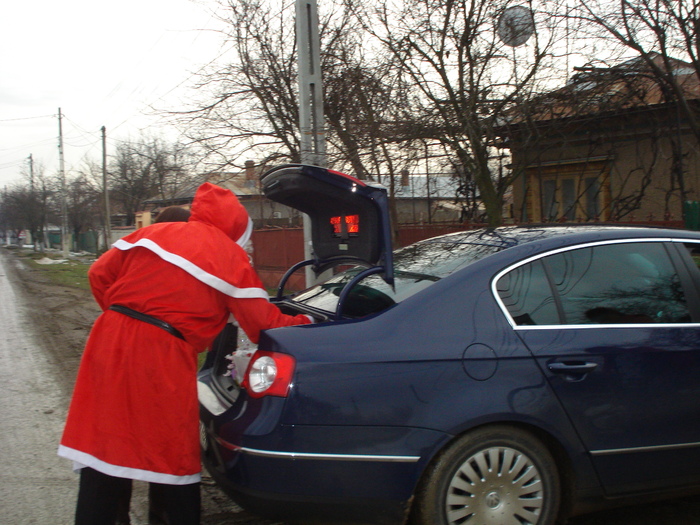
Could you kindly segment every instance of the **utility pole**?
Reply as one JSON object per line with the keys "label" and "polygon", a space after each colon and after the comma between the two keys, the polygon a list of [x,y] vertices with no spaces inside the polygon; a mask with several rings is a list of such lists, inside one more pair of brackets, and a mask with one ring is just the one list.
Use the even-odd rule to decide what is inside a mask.
{"label": "utility pole", "polygon": [[316,0],[296,0],[296,21],[298,56],[298,66],[300,105],[301,163],[325,167],[326,161],[324,120],[323,113],[323,96],[322,77],[320,63],[320,39],[318,27],[318,16]]}
{"label": "utility pole", "polygon": [[[28,158],[29,165],[30,185],[30,199],[31,213],[33,214],[37,212],[36,207],[35,195],[34,180],[34,169],[33,156],[31,153]],[[37,251],[39,241],[38,236],[38,231],[33,228],[31,232],[32,238],[33,250]],[[39,229],[43,229],[43,224],[39,224]],[[38,250],[43,252],[43,249]]]}
{"label": "utility pole", "polygon": [[[326,163],[325,138],[323,111],[323,96],[322,77],[320,63],[320,43],[318,15],[316,0],[296,0],[296,24],[298,59],[298,78],[299,90],[301,163],[325,167]],[[306,260],[310,260],[313,256],[311,248],[311,225],[308,216],[304,213],[304,254]],[[311,269],[308,265],[305,271],[306,286],[311,286],[316,280]]]}
{"label": "utility pole", "polygon": [[69,254],[67,216],[67,197],[65,173],[63,145],[62,122],[62,118],[61,107],[58,111],[59,137],[59,142],[58,146],[59,150],[59,167],[61,182],[61,191],[62,195],[61,199],[62,217],[61,244],[63,257],[67,258]]}
{"label": "utility pole", "polygon": [[105,212],[105,250],[109,249],[111,242],[111,224],[110,207],[108,186],[107,179],[106,130],[105,126],[102,126],[101,130],[102,136],[102,171]]}
{"label": "utility pole", "polygon": [[28,158],[29,162],[30,176],[30,191],[33,197],[34,187],[34,169],[33,156],[31,153]]}

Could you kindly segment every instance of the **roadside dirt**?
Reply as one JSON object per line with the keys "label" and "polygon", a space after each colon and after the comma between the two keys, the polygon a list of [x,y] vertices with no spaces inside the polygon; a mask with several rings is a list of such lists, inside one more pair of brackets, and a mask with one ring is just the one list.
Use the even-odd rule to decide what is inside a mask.
{"label": "roadside dirt", "polygon": [[[46,358],[55,370],[54,375],[62,391],[55,396],[61,398],[64,414],[67,409],[84,346],[93,323],[100,313],[100,309],[89,291],[78,288],[58,285],[50,281],[44,272],[30,267],[19,251],[2,248],[2,255],[6,255],[15,277],[13,281],[17,286],[24,300],[24,308],[31,321],[34,333],[42,341],[47,352]],[[211,478],[203,470],[202,489],[202,525],[281,525],[255,516],[241,509],[216,486]],[[146,524],[145,512],[144,501],[147,486],[135,483],[132,507],[132,525]]]}

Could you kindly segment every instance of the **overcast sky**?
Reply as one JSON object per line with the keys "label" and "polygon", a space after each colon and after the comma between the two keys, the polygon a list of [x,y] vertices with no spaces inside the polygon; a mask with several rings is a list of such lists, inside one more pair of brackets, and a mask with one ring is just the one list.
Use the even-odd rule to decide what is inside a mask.
{"label": "overcast sky", "polygon": [[149,108],[177,109],[188,95],[193,73],[220,54],[221,36],[215,30],[221,27],[209,11],[215,4],[215,0],[126,0],[112,1],[90,0],[6,0],[0,14],[0,189],[21,179],[21,168],[27,167],[30,153],[36,163],[43,164],[48,175],[58,172],[58,108],[63,114],[64,155],[67,172],[78,167],[86,156],[101,163],[101,126],[106,127],[109,148],[116,140],[139,137],[143,129],[166,137],[170,132]]}

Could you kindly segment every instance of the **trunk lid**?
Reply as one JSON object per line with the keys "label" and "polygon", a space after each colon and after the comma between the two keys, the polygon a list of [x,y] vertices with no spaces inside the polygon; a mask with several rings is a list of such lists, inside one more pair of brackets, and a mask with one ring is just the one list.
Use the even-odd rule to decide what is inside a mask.
{"label": "trunk lid", "polygon": [[313,255],[311,260],[301,262],[295,269],[302,265],[311,265],[317,275],[336,265],[350,263],[363,265],[380,274],[387,283],[393,284],[392,246],[388,200],[386,188],[339,172],[314,166],[292,164],[277,167],[264,173],[261,179],[262,191],[267,198],[300,211],[309,216],[311,225],[311,240]]}

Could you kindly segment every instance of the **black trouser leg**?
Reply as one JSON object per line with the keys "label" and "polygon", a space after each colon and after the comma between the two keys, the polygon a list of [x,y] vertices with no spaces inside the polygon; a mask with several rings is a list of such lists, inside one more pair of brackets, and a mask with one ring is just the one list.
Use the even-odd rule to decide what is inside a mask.
{"label": "black trouser leg", "polygon": [[165,485],[150,482],[148,489],[148,509],[149,507],[148,516],[150,525],[167,525],[167,518],[165,512],[164,497],[163,492]]}
{"label": "black trouser leg", "polygon": [[154,484],[155,493],[157,493],[159,502],[165,512],[168,521],[168,525],[200,525],[201,504],[200,483],[195,483],[186,485],[176,485]]}
{"label": "black trouser leg", "polygon": [[130,499],[132,481],[130,479],[120,478],[107,475],[93,469],[86,467],[80,471],[80,484],[75,519],[75,525],[114,525],[117,521],[117,517],[124,512],[124,502]]}
{"label": "black trouser leg", "polygon": [[130,516],[130,507],[132,491],[132,483],[128,483],[128,491],[120,491],[118,504],[117,511],[117,516],[116,525],[131,525]]}

